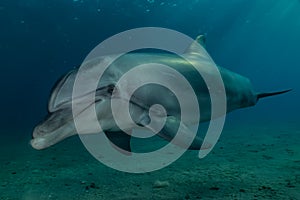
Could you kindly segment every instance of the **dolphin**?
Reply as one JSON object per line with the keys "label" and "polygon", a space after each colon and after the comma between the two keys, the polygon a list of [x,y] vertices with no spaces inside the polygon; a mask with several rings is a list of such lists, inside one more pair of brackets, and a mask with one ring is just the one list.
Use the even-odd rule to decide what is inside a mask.
{"label": "dolphin", "polygon": [[[204,81],[198,73],[191,65],[191,63],[174,54],[163,52],[132,52],[121,56],[108,68],[96,89],[94,102],[86,103],[87,107],[83,108],[77,114],[72,112],[72,103],[79,104],[86,101],[85,95],[78,97],[72,99],[73,86],[79,69],[73,70],[58,80],[53,88],[48,105],[48,116],[34,128],[32,139],[30,143],[32,147],[39,150],[47,148],[69,137],[77,134],[76,127],[74,121],[75,117],[82,117],[89,108],[95,108],[97,115],[97,120],[100,122],[103,132],[112,143],[121,149],[131,152],[130,140],[131,136],[120,129],[114,120],[114,116],[112,115],[111,104],[112,99],[116,97],[115,93],[126,93],[126,89],[130,84],[117,88],[116,83],[124,74],[135,66],[141,65],[147,63],[157,63],[166,65],[173,68],[185,76],[189,81],[197,97],[201,113],[200,123],[211,120],[211,102],[209,90]],[[130,106],[130,113],[134,123],[129,123],[125,120],[123,126],[130,131],[135,128],[140,127],[145,127],[151,131],[155,130],[148,126],[151,120],[162,121],[159,111],[155,114],[154,119],[150,119],[149,114],[151,105],[159,104],[164,107],[166,112],[165,125],[158,133],[159,136],[168,141],[175,137],[176,132],[181,122],[179,104],[174,95],[166,88],[153,84],[149,84],[136,91],[128,101]],[[257,103],[259,99],[288,92],[289,90],[267,93],[259,93],[255,92],[248,78],[221,67],[217,66],[223,80],[226,93],[227,109],[227,113],[237,109],[253,106]],[[210,67],[213,63],[195,48],[195,44],[192,44],[184,54],[193,62],[200,66],[201,73],[210,74]],[[189,129],[189,125],[195,123],[191,113],[190,124],[183,124],[183,131],[185,136],[194,138],[192,143],[188,145],[188,149],[197,150],[207,147],[202,146],[203,140]],[[91,74],[90,79],[95,79],[92,74],[94,70],[101,68],[104,62],[111,59],[111,55],[107,55],[82,63]],[[205,37],[201,35],[196,38],[195,43],[205,48]],[[92,134],[96,131],[89,126],[90,121],[86,121],[86,127],[85,134]],[[163,79],[167,79],[169,75],[162,71],[158,78]],[[135,78],[135,81],[143,81],[144,76],[150,76],[146,74]],[[185,146],[185,141],[180,141],[174,145]],[[194,108],[190,107],[188,112],[193,113]],[[86,96],[90,93],[89,88],[86,88]],[[183,94],[185,89],[178,85]],[[122,100],[122,96],[117,97]]]}

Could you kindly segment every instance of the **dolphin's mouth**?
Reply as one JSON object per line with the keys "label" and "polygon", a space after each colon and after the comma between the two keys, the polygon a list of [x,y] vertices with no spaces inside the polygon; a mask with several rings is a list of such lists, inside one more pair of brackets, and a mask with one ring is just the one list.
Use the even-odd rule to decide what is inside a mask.
{"label": "dolphin's mouth", "polygon": [[65,138],[70,136],[76,133],[74,128],[73,127],[73,117],[71,109],[63,109],[49,114],[44,121],[37,125],[34,129],[30,143],[33,148],[40,150],[40,149],[44,149],[57,143]]}
{"label": "dolphin's mouth", "polygon": [[[88,89],[80,94],[73,96],[73,87],[74,83],[77,73],[76,69],[75,71],[72,71],[63,77],[57,82],[52,90],[52,93],[48,105],[48,109],[49,113],[45,120],[36,126],[33,132],[32,136],[32,140],[30,142],[31,146],[36,149],[44,149],[57,143],[64,139],[77,133],[74,123],[74,119],[79,115],[87,110],[91,106],[101,102],[105,98],[109,98],[111,95],[115,86],[111,83],[102,87],[98,87],[94,92]],[[78,109],[72,110],[72,105],[74,108],[74,105],[78,105]]]}
{"label": "dolphin's mouth", "polygon": [[[33,137],[30,141],[31,146],[35,149],[40,150],[45,149],[57,143],[70,136],[75,134],[70,128],[68,132],[65,128],[62,133],[62,129],[58,129],[58,130],[54,132],[48,133],[42,136],[33,136]],[[35,129],[34,133],[38,132]]]}
{"label": "dolphin's mouth", "polygon": [[41,131],[40,130],[43,124],[41,124],[36,127],[33,132],[32,138],[30,141],[31,146],[35,149],[39,150],[44,149],[51,146],[56,143],[60,141],[54,138],[57,138],[58,134],[59,133],[53,132],[48,132],[48,133]]}
{"label": "dolphin's mouth", "polygon": [[36,149],[39,150],[47,148],[61,141],[66,138],[76,134],[76,129],[74,123],[74,119],[79,115],[96,103],[99,103],[103,100],[99,98],[95,100],[95,103],[87,103],[84,107],[80,107],[81,109],[75,113],[72,110],[72,103],[70,102],[66,103],[65,105],[69,104],[62,109],[49,113],[45,120],[38,124],[34,129],[32,134],[32,138],[30,142],[31,146]]}

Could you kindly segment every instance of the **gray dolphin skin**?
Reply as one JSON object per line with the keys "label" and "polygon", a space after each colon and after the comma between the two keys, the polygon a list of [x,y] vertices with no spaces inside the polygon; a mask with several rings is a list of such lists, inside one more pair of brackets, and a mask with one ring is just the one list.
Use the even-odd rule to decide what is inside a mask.
{"label": "gray dolphin skin", "polygon": [[[76,104],[87,101],[84,95],[76,98],[72,98],[73,86],[79,70],[74,70],[70,72],[57,82],[52,91],[48,107],[48,115],[45,120],[36,126],[33,132],[33,136],[30,143],[34,149],[44,149],[53,145],[69,137],[77,134],[74,121],[74,118],[84,115],[86,110],[92,107],[96,109],[97,117],[103,131],[111,142],[120,148],[131,152],[130,141],[131,136],[119,129],[114,120],[111,108],[111,101],[116,91],[126,92],[126,85],[121,88],[117,88],[116,84],[123,74],[136,66],[149,63],[157,63],[166,65],[176,70],[188,80],[192,87],[197,97],[201,113],[200,123],[211,120],[211,100],[209,90],[199,72],[193,68],[192,63],[175,54],[164,52],[148,52],[133,52],[125,54],[120,57],[115,61],[111,65],[105,72],[95,92],[95,101],[87,104],[86,108],[74,115],[72,111],[72,101]],[[180,108],[177,100],[173,93],[165,87],[153,84],[148,84],[136,90],[130,99],[130,114],[135,124],[129,123],[122,124],[130,131],[138,126],[147,127],[151,120],[162,120],[158,112],[153,119],[149,117],[149,109],[152,105],[159,104],[163,106],[167,112],[167,116],[165,120],[165,126],[159,131],[158,135],[168,141],[172,141],[180,124]],[[245,77],[218,66],[218,69],[223,80],[226,92],[227,106],[227,112],[242,108],[253,106],[262,98],[288,92],[289,90],[271,93],[256,93],[253,89],[249,80]],[[201,66],[200,72],[209,74],[210,61],[194,50],[193,45],[184,54],[193,62]],[[190,124],[183,124],[183,131],[186,137],[196,137],[188,149],[195,150],[199,150],[202,146],[203,140],[194,133],[189,130],[188,126],[196,123],[193,119],[193,114],[194,108],[190,107],[188,112],[190,112]],[[104,62],[113,58],[109,55],[94,59],[83,64],[89,72],[101,68]],[[89,127],[89,122],[86,122],[86,129],[85,134],[92,134],[96,131]],[[195,41],[204,47],[204,36],[198,36]],[[162,71],[157,78],[164,79],[168,79],[170,75]],[[143,76],[148,76],[146,74],[131,81],[139,82],[143,83]],[[182,92],[184,96],[185,88],[178,83],[178,87]],[[185,146],[184,141],[180,142],[175,145]],[[86,92],[87,96],[91,91],[87,88]],[[94,76],[89,78],[97,80]]]}

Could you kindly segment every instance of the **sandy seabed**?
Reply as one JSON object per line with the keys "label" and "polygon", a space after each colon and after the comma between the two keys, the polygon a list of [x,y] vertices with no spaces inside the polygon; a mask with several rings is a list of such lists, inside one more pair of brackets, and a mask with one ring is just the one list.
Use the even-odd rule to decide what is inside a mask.
{"label": "sandy seabed", "polygon": [[267,123],[259,125],[243,125],[225,128],[219,141],[212,153],[202,160],[198,159],[196,151],[188,151],[178,160],[169,166],[161,170],[143,174],[130,174],[110,169],[93,158],[84,148],[78,137],[71,138],[51,148],[41,151],[36,151],[29,146],[27,141],[5,140],[1,138],[0,200],[14,199],[18,200],[71,199],[79,200],[96,199],[193,199],[257,199],[300,200],[300,128],[296,122],[284,123],[275,124]]}

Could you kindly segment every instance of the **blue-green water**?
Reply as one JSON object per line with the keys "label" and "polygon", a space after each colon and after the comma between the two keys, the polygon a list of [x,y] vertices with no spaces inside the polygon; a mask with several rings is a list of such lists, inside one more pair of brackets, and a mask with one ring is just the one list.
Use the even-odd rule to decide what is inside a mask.
{"label": "blue-green water", "polygon": [[[288,199],[300,199],[299,193],[295,192],[299,187],[299,177],[297,180],[295,173],[299,176],[299,147],[299,139],[300,86],[299,82],[300,68],[299,52],[300,42],[300,2],[296,0],[189,0],[89,0],[14,0],[0,0],[0,52],[1,74],[0,88],[2,93],[0,102],[1,106],[0,125],[2,164],[6,166],[0,177],[5,186],[0,186],[0,199],[63,199],[57,185],[62,176],[65,182],[68,173],[74,177],[76,173],[67,172],[70,166],[64,163],[62,146],[66,149],[65,154],[72,154],[69,148],[83,149],[80,143],[75,141],[76,147],[67,142],[47,151],[39,152],[32,150],[28,144],[33,128],[47,113],[47,102],[52,86],[61,75],[80,65],[87,54],[102,41],[115,34],[129,29],[141,27],[163,27],[179,31],[193,38],[200,34],[205,34],[207,38],[207,50],[217,64],[250,78],[256,90],[266,92],[293,88],[292,92],[281,96],[265,99],[253,107],[236,111],[228,115],[225,130],[227,134],[222,142],[225,150],[214,152],[220,156],[207,162],[211,164],[223,161],[220,155],[232,144],[225,144],[231,129],[244,141],[248,141],[253,149],[233,158],[239,160],[256,150],[253,139],[260,141],[259,135],[265,136],[265,129],[270,136],[279,137],[277,131],[284,131],[284,147],[281,152],[280,141],[266,143],[269,154],[279,154],[289,148],[289,143],[293,144],[293,155],[283,153],[276,164],[276,155],[272,169],[283,165],[279,163],[283,160],[294,162],[295,166],[287,169],[294,173],[291,178],[295,187],[293,191],[284,188],[282,194],[269,192],[272,197],[280,199],[285,193]],[[89,157],[92,166],[100,165],[100,172],[94,174],[107,174],[103,177],[118,175],[122,178],[112,178],[112,184],[108,181],[99,183],[96,178],[92,180],[84,180],[83,176],[87,174],[84,170],[79,172],[79,178],[71,181],[78,181],[78,188],[84,188],[77,194],[73,191],[77,198],[95,199],[110,198],[120,199],[118,195],[114,195],[113,184],[119,180],[123,183],[130,179],[130,185],[134,180],[140,185],[150,185],[158,178],[150,179],[147,175],[139,177],[126,175],[107,169]],[[33,187],[27,185],[36,180],[40,171],[49,169],[30,162],[52,162],[51,154],[57,150],[60,154],[55,156],[54,166],[48,166],[56,177],[47,177]],[[101,197],[100,193],[85,193],[85,183],[80,184],[80,181],[90,181],[101,185],[108,197]],[[180,186],[174,187],[174,194],[184,194],[177,199],[188,197],[192,199],[197,197],[196,192]],[[128,199],[141,199],[143,195],[157,192],[143,188],[136,191],[137,196],[130,193]],[[176,199],[170,190],[165,197],[161,190],[159,196],[151,196],[155,199]],[[203,199],[222,199],[222,194],[213,192]],[[87,165],[86,159],[76,159],[76,168]],[[180,166],[181,171],[186,169],[185,163],[188,159],[184,158],[174,166]],[[16,169],[22,171],[22,176],[15,178],[11,177]],[[48,185],[55,190],[39,194]],[[232,199],[251,199],[250,196],[233,196]],[[272,199],[259,194],[255,199]],[[228,180],[227,185],[239,185],[234,177],[233,184]],[[170,168],[168,176],[179,172]],[[77,188],[66,180],[67,188]],[[278,144],[279,148],[268,148],[272,143]],[[200,183],[193,179],[190,187]],[[22,188],[14,180],[28,186]],[[237,151],[231,149],[229,154],[233,156]],[[13,194],[17,189],[21,191],[19,196]],[[238,170],[239,166],[224,167]],[[259,177],[258,172],[254,171],[251,175]],[[250,166],[241,161],[241,167]],[[161,177],[158,171],[153,177]],[[247,183],[258,179],[246,179]],[[123,190],[124,198],[129,193]],[[245,175],[253,169],[247,168]],[[71,155],[66,160],[72,162]],[[265,171],[270,170],[265,163]],[[251,133],[243,136],[243,132]],[[167,174],[162,179],[168,179]],[[125,185],[117,184],[119,188]],[[29,191],[34,191],[33,197]],[[252,160],[256,156],[250,155]],[[201,193],[205,193],[205,186]],[[123,192],[120,188],[116,192]],[[89,156],[83,153],[79,155]],[[206,164],[206,170],[210,167]],[[208,188],[214,190],[213,186]]]}

